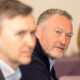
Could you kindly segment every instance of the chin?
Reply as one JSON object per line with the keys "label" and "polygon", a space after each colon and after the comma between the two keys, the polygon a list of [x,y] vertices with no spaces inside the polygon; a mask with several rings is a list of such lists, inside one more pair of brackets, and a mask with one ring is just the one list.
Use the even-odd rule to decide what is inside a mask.
{"label": "chin", "polygon": [[57,52],[57,53],[50,55],[54,58],[52,59],[56,58],[57,59],[62,57],[63,55],[63,53]]}
{"label": "chin", "polygon": [[22,64],[25,65],[30,63],[31,62],[31,58],[26,58],[28,59],[23,60]]}
{"label": "chin", "polygon": [[59,58],[63,57],[63,55],[64,54],[60,53],[54,57]]}
{"label": "chin", "polygon": [[63,55],[59,56],[56,56],[57,59],[62,57]]}

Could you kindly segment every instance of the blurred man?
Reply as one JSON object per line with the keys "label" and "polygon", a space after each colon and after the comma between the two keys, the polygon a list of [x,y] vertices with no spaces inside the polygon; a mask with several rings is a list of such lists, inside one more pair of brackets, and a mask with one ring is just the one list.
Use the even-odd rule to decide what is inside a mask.
{"label": "blurred man", "polygon": [[66,11],[58,9],[49,9],[45,11],[39,16],[37,23],[37,29],[36,33],[37,41],[36,45],[32,58],[33,58],[31,64],[28,65],[24,67],[23,65],[21,68],[21,70],[24,75],[23,76],[22,80],[24,79],[27,80],[25,79],[32,80],[58,80],[55,74],[56,74],[53,67],[52,67],[56,58],[61,58],[59,57],[63,56],[64,53],[68,47],[69,44],[73,33],[72,24],[71,19],[72,21],[72,18]]}
{"label": "blurred man", "polygon": [[[32,15],[32,8],[27,5],[24,4],[17,0],[4,0],[0,1],[0,69],[1,75],[2,75],[5,77],[2,77],[6,80],[20,80],[21,76],[21,73],[19,68],[17,67],[22,64],[26,64],[30,63],[31,59],[32,52],[35,46],[35,37],[34,32],[35,34],[35,28],[36,30],[34,19]],[[1,79],[1,76],[0,77]]]}

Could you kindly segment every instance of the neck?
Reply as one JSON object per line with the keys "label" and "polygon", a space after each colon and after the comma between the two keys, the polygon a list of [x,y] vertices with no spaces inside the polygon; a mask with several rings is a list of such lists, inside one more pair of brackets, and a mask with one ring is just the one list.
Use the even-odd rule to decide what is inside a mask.
{"label": "neck", "polygon": [[18,66],[18,64],[13,61],[10,60],[2,57],[0,56],[1,61],[2,60],[9,66],[13,69],[14,69],[15,71]]}

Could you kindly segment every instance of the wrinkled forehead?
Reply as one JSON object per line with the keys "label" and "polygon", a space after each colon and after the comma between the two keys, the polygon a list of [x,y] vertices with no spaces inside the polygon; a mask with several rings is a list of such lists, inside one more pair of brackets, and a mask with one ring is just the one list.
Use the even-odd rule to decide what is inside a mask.
{"label": "wrinkled forehead", "polygon": [[44,24],[45,24],[47,28],[55,29],[56,28],[60,28],[66,31],[73,32],[72,24],[71,20],[64,16],[60,15],[55,15],[51,16],[48,20],[46,20]]}

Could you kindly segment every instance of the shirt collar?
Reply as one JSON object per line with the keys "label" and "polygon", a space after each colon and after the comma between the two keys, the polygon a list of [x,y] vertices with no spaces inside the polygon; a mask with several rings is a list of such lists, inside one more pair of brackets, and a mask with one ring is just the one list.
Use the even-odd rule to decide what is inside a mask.
{"label": "shirt collar", "polygon": [[5,78],[6,79],[10,76],[14,74],[15,74],[17,79],[19,80],[21,77],[21,73],[19,68],[18,68],[15,70],[13,69],[9,66],[2,60],[0,58],[0,67]]}
{"label": "shirt collar", "polygon": [[50,71],[51,71],[53,64],[54,66],[55,59],[51,60],[53,59],[49,59],[50,63]]}

